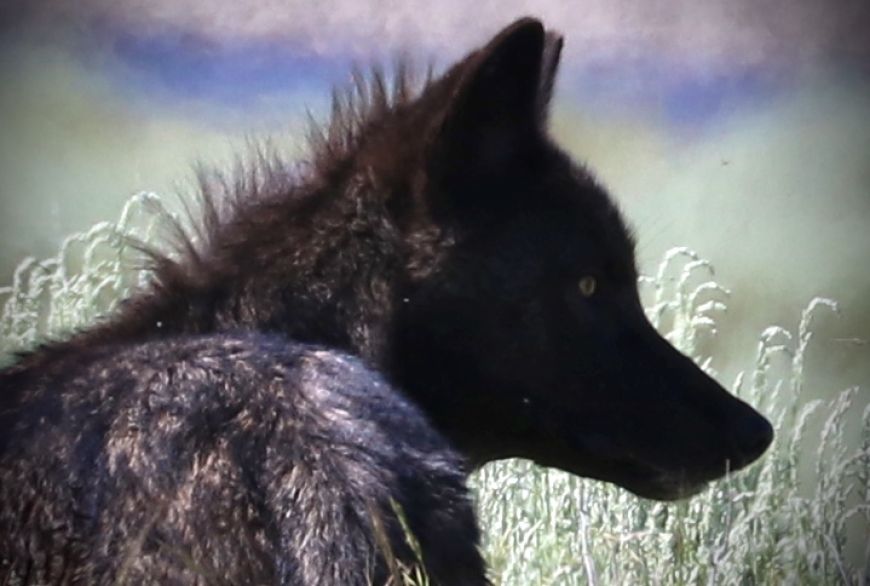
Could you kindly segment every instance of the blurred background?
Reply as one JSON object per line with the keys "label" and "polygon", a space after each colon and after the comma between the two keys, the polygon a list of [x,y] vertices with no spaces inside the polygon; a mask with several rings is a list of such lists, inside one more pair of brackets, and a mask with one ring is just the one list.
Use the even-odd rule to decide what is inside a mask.
{"label": "blurred background", "polygon": [[128,197],[142,189],[168,195],[190,191],[193,162],[226,167],[251,138],[270,137],[297,157],[307,112],[323,119],[331,86],[347,81],[352,64],[388,63],[399,52],[442,69],[518,16],[535,14],[566,37],[552,123],[554,135],[608,186],[638,232],[641,269],[652,272],[665,250],[678,244],[691,247],[714,264],[719,282],[733,290],[716,344],[714,365],[727,381],[753,358],[760,330],[774,322],[794,329],[801,310],[815,294],[838,299],[844,317],[819,320],[810,384],[820,397],[860,383],[864,404],[870,392],[870,100],[870,4],[864,0],[713,0],[476,1],[404,2],[236,0],[5,0],[0,8],[0,284],[9,283],[15,265],[28,254],[41,258],[55,253],[63,236],[103,220],[115,220]]}

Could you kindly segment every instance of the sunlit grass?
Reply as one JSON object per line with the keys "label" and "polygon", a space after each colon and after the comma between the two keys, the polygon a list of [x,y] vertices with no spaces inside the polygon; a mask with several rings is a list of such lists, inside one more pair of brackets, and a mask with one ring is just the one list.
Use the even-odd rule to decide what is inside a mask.
{"label": "sunlit grass", "polygon": [[[754,465],[713,485],[708,491],[686,502],[667,504],[645,501],[615,487],[517,461],[490,464],[472,478],[485,537],[485,550],[495,583],[505,585],[812,584],[870,584],[870,412],[863,388],[827,389],[830,400],[808,400],[804,370],[816,320],[838,310],[834,301],[815,297],[792,326],[771,326],[760,334],[755,360],[733,381],[733,391],[764,412],[774,423],[778,434],[770,452]],[[10,362],[12,351],[27,348],[48,337],[61,336],[107,312],[148,277],[137,251],[124,242],[126,234],[145,242],[153,241],[167,212],[156,195],[138,194],[128,203],[118,224],[100,223],[88,232],[67,237],[57,257],[42,261],[27,258],[18,266],[11,286],[0,288],[0,364]],[[713,357],[704,355],[705,340],[715,335],[718,323],[725,318],[730,292],[713,280],[712,267],[687,248],[669,250],[655,274],[642,280],[651,321],[676,345],[712,373]],[[426,577],[410,571],[401,574],[410,583],[425,583]]]}

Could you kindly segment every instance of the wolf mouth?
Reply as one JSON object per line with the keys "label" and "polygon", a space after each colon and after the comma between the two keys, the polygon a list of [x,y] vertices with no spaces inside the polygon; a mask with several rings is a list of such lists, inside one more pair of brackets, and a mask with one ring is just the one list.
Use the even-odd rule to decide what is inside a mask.
{"label": "wolf mouth", "polygon": [[[701,492],[713,481],[727,473],[727,465],[723,470],[716,466],[691,470],[683,466],[666,466],[661,463],[652,462],[640,455],[617,444],[600,434],[588,434],[581,439],[579,445],[574,446],[573,457],[566,452],[561,466],[553,462],[542,463],[546,465],[555,465],[572,473],[614,483],[640,497],[663,501],[672,501],[688,498]],[[585,462],[592,463],[591,470],[575,464],[563,465],[576,458],[578,447],[581,454],[586,454]]]}
{"label": "wolf mouth", "polygon": [[689,474],[684,470],[675,471],[667,470],[641,462],[625,460],[619,463],[618,469],[614,475],[603,479],[615,483],[636,495],[645,498],[662,501],[673,501],[688,498],[697,494],[706,489],[712,479]]}

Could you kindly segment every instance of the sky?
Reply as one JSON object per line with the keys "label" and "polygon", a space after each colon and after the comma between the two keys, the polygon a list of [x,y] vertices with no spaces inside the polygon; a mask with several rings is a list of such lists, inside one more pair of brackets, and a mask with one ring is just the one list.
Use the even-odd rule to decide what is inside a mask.
{"label": "sky", "polygon": [[849,56],[859,59],[870,57],[870,41],[865,33],[870,22],[870,8],[860,0],[813,1],[809,0],[587,0],[582,2],[502,0],[482,0],[471,6],[462,0],[361,2],[353,0],[329,0],[315,3],[292,0],[260,0],[242,3],[231,0],[80,0],[73,3],[62,0],[8,0],[2,19],[11,28],[22,24],[57,24],[101,37],[132,34],[150,38],[173,34],[217,47],[225,44],[256,42],[291,44],[300,50],[320,55],[353,54],[368,56],[374,47],[414,47],[452,57],[491,33],[514,15],[533,14],[568,31],[584,31],[568,45],[568,55],[593,59],[634,59],[651,53],[701,67],[732,67],[809,62],[832,56]]}
{"label": "sky", "polygon": [[[848,317],[830,328],[826,339],[870,338],[870,234],[870,2],[846,0],[594,0],[401,2],[238,0],[5,0],[0,10],[0,283],[9,281],[13,267],[25,255],[52,255],[63,236],[117,216],[125,199],[140,189],[167,194],[188,190],[194,161],[223,165],[253,136],[275,136],[293,153],[299,153],[299,131],[308,111],[322,117],[331,86],[347,81],[352,64],[387,63],[399,52],[442,69],[520,15],[535,15],[564,34],[566,42],[556,93],[553,131],[563,145],[592,168],[613,193],[639,234],[641,266],[650,270],[669,246],[689,245],[714,262],[722,279],[733,291],[731,347],[754,348],[756,334],[773,320],[793,327],[801,308],[816,294],[839,298]],[[870,365],[868,346],[842,349],[832,341],[827,350]],[[870,383],[870,369],[858,370],[836,383]]]}
{"label": "sky", "polygon": [[82,60],[93,66],[126,68],[135,78],[125,82],[148,84],[153,92],[164,91],[177,98],[198,98],[238,106],[318,80],[332,83],[351,62],[386,58],[400,51],[445,62],[457,58],[518,15],[535,14],[566,34],[564,81],[582,81],[587,90],[602,83],[608,91],[622,85],[623,94],[643,85],[650,98],[665,100],[672,109],[698,109],[724,92],[758,91],[786,84],[796,76],[844,64],[870,71],[870,4],[861,0],[718,0],[714,1],[638,0],[545,1],[483,0],[470,7],[464,0],[359,2],[355,0],[311,2],[268,0],[241,2],[228,0],[7,0],[0,12],[0,29],[8,37],[22,36],[31,42],[47,46],[68,43]]}

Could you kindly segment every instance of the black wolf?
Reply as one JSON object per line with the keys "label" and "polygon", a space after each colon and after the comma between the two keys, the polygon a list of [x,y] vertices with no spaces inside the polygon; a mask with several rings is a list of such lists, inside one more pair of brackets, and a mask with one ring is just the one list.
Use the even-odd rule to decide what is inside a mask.
{"label": "black wolf", "polygon": [[233,180],[204,178],[199,236],[182,242],[182,256],[156,257],[154,283],[101,325],[28,354],[0,375],[0,570],[4,583],[396,584],[404,567],[424,566],[433,585],[486,585],[476,524],[464,483],[468,470],[492,460],[516,456],[613,483],[652,499],[675,499],[693,494],[709,481],[758,458],[773,439],[770,423],[713,381],[652,330],[639,303],[632,237],[607,193],[547,137],[545,120],[563,40],[533,19],[522,19],[418,91],[403,68],[389,84],[381,74],[358,80],[351,94],[336,94],[331,123],[313,137],[310,159],[294,167],[263,154]]}

